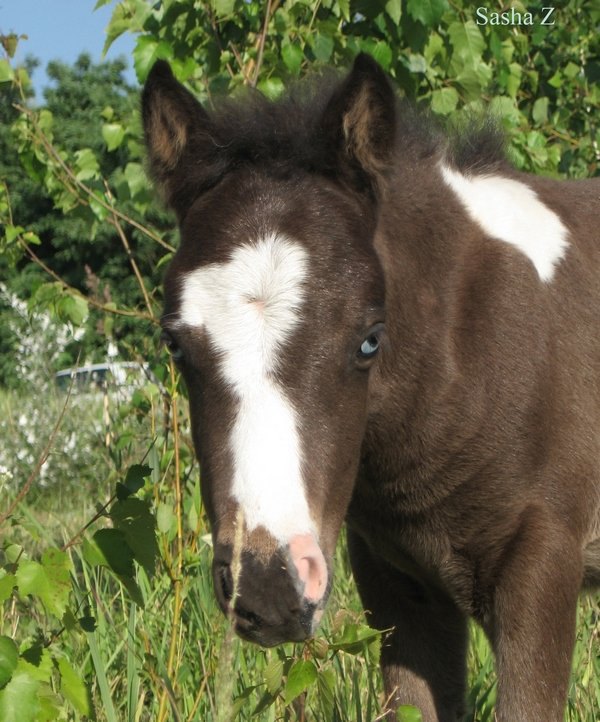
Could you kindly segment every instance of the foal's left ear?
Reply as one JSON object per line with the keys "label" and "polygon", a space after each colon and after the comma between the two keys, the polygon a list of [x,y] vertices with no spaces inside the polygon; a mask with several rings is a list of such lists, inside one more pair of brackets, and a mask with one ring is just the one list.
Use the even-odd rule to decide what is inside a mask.
{"label": "foal's left ear", "polygon": [[396,101],[394,92],[384,72],[377,62],[368,55],[361,53],[356,57],[352,70],[328,103],[321,121],[321,129],[328,140],[329,147],[334,151],[336,166],[347,175],[349,171],[352,181],[364,187],[365,183],[376,195],[380,192],[386,173],[392,162],[396,125]]}

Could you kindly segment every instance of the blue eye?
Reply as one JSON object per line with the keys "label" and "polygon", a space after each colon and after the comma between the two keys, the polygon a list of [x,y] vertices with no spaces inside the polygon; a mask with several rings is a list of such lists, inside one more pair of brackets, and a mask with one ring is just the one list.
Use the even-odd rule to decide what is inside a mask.
{"label": "blue eye", "polygon": [[377,353],[379,346],[379,338],[374,334],[364,340],[360,347],[360,355],[364,358],[369,358]]}
{"label": "blue eye", "polygon": [[380,347],[380,339],[383,328],[383,324],[380,323],[373,327],[362,343],[357,353],[358,359],[362,361],[368,360],[374,357],[377,353]]}

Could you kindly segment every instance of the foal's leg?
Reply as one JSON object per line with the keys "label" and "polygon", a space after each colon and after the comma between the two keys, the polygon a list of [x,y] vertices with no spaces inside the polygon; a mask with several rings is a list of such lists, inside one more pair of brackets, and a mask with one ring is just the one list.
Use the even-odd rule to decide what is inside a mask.
{"label": "foal's leg", "polygon": [[552,520],[543,510],[530,508],[522,517],[521,525],[505,555],[494,595],[494,618],[489,632],[497,659],[498,689],[496,722],[562,722],[563,718],[575,636],[575,619],[578,595],[582,578],[582,564],[580,547],[572,538],[568,529]]}
{"label": "foal's leg", "polygon": [[348,535],[351,563],[360,594],[371,624],[378,629],[393,628],[393,632],[384,639],[381,660],[386,698],[389,707],[395,709],[400,705],[414,705],[421,710],[424,722],[457,722],[463,716],[465,691],[466,620],[449,599],[433,596],[410,577],[398,571],[372,552],[361,538],[349,530]]}

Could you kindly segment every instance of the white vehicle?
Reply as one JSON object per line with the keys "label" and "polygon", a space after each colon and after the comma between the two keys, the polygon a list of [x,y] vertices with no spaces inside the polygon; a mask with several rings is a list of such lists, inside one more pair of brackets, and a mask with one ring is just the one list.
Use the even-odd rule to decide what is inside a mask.
{"label": "white vehicle", "polygon": [[56,373],[55,380],[58,388],[66,393],[72,384],[72,393],[98,392],[103,393],[132,391],[150,382],[160,385],[147,364],[135,362],[107,362],[65,369]]}

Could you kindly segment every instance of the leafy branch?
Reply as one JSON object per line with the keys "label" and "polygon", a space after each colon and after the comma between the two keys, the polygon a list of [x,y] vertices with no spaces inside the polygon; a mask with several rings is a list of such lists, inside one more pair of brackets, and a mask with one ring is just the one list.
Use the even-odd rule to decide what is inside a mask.
{"label": "leafy branch", "polygon": [[[110,214],[138,230],[171,253],[176,250],[153,231],[118,209],[112,203],[81,180],[77,176],[71,167],[66,163],[61,154],[48,137],[37,121],[36,113],[23,105],[15,104],[15,108],[28,119],[34,131],[32,141],[41,143],[48,156],[55,165],[62,170],[65,176],[65,187],[80,201],[84,200],[87,206],[94,202]],[[84,194],[82,199],[75,189]]]}

